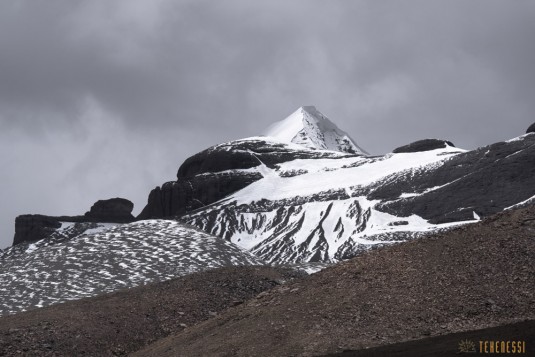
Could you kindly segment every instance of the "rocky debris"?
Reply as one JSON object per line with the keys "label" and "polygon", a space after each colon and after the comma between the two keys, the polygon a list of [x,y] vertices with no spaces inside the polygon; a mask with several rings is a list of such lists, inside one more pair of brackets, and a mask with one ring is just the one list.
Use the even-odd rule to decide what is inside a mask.
{"label": "rocky debris", "polygon": [[533,123],[533,124],[529,126],[526,132],[527,133],[535,133],[535,123]]}
{"label": "rocky debris", "polygon": [[147,204],[136,219],[162,218],[181,215],[211,204],[237,191],[262,178],[259,172],[249,170],[262,164],[274,169],[277,164],[296,159],[317,158],[339,156],[343,154],[315,151],[303,149],[298,150],[285,144],[258,139],[244,139],[214,146],[188,158],[180,167],[177,173],[177,180],[165,183],[161,187],[157,187],[150,192]]}
{"label": "rocky debris", "polygon": [[60,221],[53,217],[42,215],[21,215],[15,218],[15,234],[13,242],[13,246],[21,243],[43,239],[49,236],[57,229],[61,227]]}
{"label": "rocky debris", "polygon": [[444,148],[448,145],[449,146],[454,147],[455,145],[449,141],[437,139],[424,139],[409,144],[404,146],[399,147],[393,150],[393,153],[408,153],[426,151]]}
{"label": "rocky debris", "polygon": [[132,222],[136,219],[131,214],[134,204],[130,201],[123,198],[114,198],[106,200],[98,200],[85,215],[73,216],[55,216],[37,215],[31,214],[17,216],[15,222],[15,233],[13,243],[15,245],[25,242],[29,242],[36,241],[50,237],[54,232],[62,226],[61,222],[82,223],[90,222],[93,223],[125,223]]}
{"label": "rocky debris", "polygon": [[113,198],[111,199],[97,201],[91,208],[90,211],[85,213],[85,217],[93,221],[105,223],[128,223],[134,221],[134,217],[131,213],[135,205],[129,200],[122,198]]}
{"label": "rocky debris", "polygon": [[465,226],[443,233],[371,251],[310,276],[306,279],[276,287],[259,295],[254,299],[218,315],[212,319],[157,342],[135,353],[134,356],[197,356],[201,355],[238,356],[310,356],[356,350],[502,325],[535,318],[535,248],[532,229],[535,225],[535,206],[523,209],[504,212],[469,226]]}
{"label": "rocky debris", "polygon": [[122,356],[139,349],[156,340],[218,315],[224,310],[241,304],[260,293],[290,280],[307,276],[301,272],[284,268],[256,267],[234,267],[216,269],[175,279],[109,294],[34,310],[0,318],[0,355],[63,356],[76,355],[99,356]]}

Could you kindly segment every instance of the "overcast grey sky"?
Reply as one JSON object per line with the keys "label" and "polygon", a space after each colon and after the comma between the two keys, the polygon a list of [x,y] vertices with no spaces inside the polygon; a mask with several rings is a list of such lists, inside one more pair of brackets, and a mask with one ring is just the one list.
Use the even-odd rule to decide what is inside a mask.
{"label": "overcast grey sky", "polygon": [[451,0],[394,1],[246,0],[126,0],[122,1],[16,0],[0,2],[0,249],[12,243],[15,216],[26,213],[59,214],[84,214],[95,200],[119,196],[134,201],[136,215],[145,204],[150,189],[174,178],[181,162],[187,157],[211,145],[234,139],[261,134],[273,121],[281,120],[301,105],[314,105],[356,140],[361,147],[374,154],[386,153],[399,146],[421,138],[436,137],[450,140],[458,146],[469,149],[518,136],[535,120],[535,1]]}

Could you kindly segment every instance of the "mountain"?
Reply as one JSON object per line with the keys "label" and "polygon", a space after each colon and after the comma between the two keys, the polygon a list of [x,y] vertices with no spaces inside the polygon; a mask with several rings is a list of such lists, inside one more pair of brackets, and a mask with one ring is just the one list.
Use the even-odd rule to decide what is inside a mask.
{"label": "mountain", "polygon": [[303,106],[283,120],[272,125],[264,135],[285,143],[294,143],[311,149],[324,150],[328,150],[365,155],[368,154],[356,144],[347,133],[341,130],[333,123],[313,106]]}
{"label": "mountain", "polygon": [[99,201],[84,216],[64,217],[25,215],[17,217],[14,246],[0,253],[0,296],[4,314],[171,278],[213,267],[258,264],[297,264],[310,270],[353,257],[371,249],[389,245],[474,222],[496,213],[535,202],[535,133],[530,132],[513,139],[468,151],[456,147],[448,140],[424,139],[394,149],[386,155],[372,156],[367,154],[349,136],[313,107],[303,107],[267,131],[268,135],[242,139],[216,145],[191,156],[179,167],[176,179],[150,191],[147,204],[137,218],[132,217],[132,202],[121,198]]}
{"label": "mountain", "polygon": [[[370,248],[407,240],[429,232],[447,229],[460,224],[473,223],[481,218],[508,208],[535,201],[535,185],[531,182],[535,171],[535,135],[529,133],[510,140],[469,151],[457,148],[447,140],[425,139],[394,149],[392,153],[380,156],[347,153],[343,150],[336,151],[312,148],[310,144],[313,140],[287,140],[292,136],[285,133],[303,132],[299,125],[301,118],[318,111],[304,107],[270,129],[271,137],[253,137],[219,145],[203,152],[204,162],[211,162],[211,155],[232,157],[237,151],[251,158],[243,167],[239,162],[217,168],[211,167],[210,176],[226,175],[230,181],[240,182],[240,174],[255,178],[248,181],[242,180],[239,189],[229,190],[190,209],[167,211],[172,215],[180,215],[180,219],[205,231],[231,241],[249,250],[269,263],[307,262],[336,262],[356,255]],[[190,160],[186,161],[179,170],[179,180],[181,171],[189,171]],[[186,179],[190,182],[197,181],[200,175],[192,174]],[[173,199],[169,193],[168,199],[172,207]]]}
{"label": "mountain", "polygon": [[[179,167],[176,180],[167,182],[150,192],[147,204],[136,219],[141,220],[179,217],[183,221],[247,249],[269,263],[306,262],[335,262],[354,256],[367,249],[410,239],[430,231],[436,231],[471,222],[521,203],[535,201],[535,188],[531,179],[535,173],[535,136],[530,129],[522,136],[469,151],[457,148],[448,140],[424,139],[394,149],[386,155],[370,156],[347,135],[313,106],[300,108],[285,119],[271,126],[263,136],[242,139],[216,145],[191,156]],[[44,238],[30,234],[25,240]],[[47,235],[56,228],[47,228]]]}
{"label": "mountain", "polygon": [[[218,202],[181,216],[183,221],[242,246],[269,262],[334,261],[356,254],[358,250],[416,236],[420,232],[448,227],[452,224],[433,224],[416,215],[400,216],[382,212],[375,207],[387,201],[374,200],[367,197],[386,180],[401,181],[403,175],[431,170],[439,166],[445,158],[463,152],[446,145],[442,149],[406,154],[395,154],[378,157],[332,153],[328,156],[307,158],[298,156],[299,148],[285,147],[289,152],[296,151],[287,160],[269,166],[263,162],[253,169],[263,177]],[[266,142],[256,139],[245,139],[240,142],[258,146],[270,145]]]}
{"label": "mountain", "polygon": [[[63,232],[60,235],[62,239],[71,238],[82,233],[86,230],[96,228],[99,223],[126,223],[133,222],[135,219],[131,213],[134,206],[132,202],[126,199],[117,197],[105,200],[98,200],[84,215],[72,216],[51,216],[30,214],[18,216],[15,221],[15,234],[13,242],[14,246],[21,243],[35,241],[47,238],[54,234],[58,230]],[[71,226],[75,226],[75,228],[67,230],[61,230],[64,224]]]}

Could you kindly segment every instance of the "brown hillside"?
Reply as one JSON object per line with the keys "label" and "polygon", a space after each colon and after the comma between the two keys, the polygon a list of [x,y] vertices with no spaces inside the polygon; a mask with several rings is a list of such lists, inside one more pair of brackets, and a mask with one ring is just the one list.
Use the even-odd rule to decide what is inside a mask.
{"label": "brown hillside", "polygon": [[0,356],[15,356],[19,355],[32,356],[106,356],[123,355],[141,348],[151,342],[211,317],[223,310],[253,297],[259,293],[290,279],[304,275],[288,269],[277,269],[266,267],[236,267],[216,269],[193,274],[165,282],[152,284],[97,297],[64,303],[0,318]]}

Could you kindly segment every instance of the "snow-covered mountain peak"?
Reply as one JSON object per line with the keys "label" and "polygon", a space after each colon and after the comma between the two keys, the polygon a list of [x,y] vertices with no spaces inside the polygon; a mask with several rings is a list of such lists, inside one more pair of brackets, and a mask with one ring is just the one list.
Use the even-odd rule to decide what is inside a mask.
{"label": "snow-covered mountain peak", "polygon": [[324,150],[328,150],[366,155],[366,151],[360,148],[350,136],[339,128],[313,106],[302,106],[284,120],[277,122],[270,126],[264,135],[283,142],[297,144],[311,149]]}

